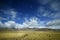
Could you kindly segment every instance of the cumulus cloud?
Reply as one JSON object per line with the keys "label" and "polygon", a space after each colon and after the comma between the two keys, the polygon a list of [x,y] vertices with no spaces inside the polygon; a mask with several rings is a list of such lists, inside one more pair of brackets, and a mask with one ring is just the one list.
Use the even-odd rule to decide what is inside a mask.
{"label": "cumulus cloud", "polygon": [[54,20],[48,21],[46,25],[47,25],[48,28],[60,29],[60,19],[56,19]]}
{"label": "cumulus cloud", "polygon": [[39,25],[38,20],[37,22],[37,18],[31,18],[29,23],[29,21],[27,22],[26,20],[25,23],[22,23],[26,25],[27,23],[28,27],[38,27]]}
{"label": "cumulus cloud", "polygon": [[14,21],[10,21],[3,23],[0,21],[0,27],[6,28],[4,27],[9,28],[14,28],[18,29],[25,28],[49,28],[56,29],[60,29],[60,19],[51,20],[49,21],[45,24],[44,23],[46,22],[42,21],[38,21],[38,18],[33,18],[35,17],[31,18],[29,19],[31,20],[25,19],[25,21],[21,24],[17,23]]}
{"label": "cumulus cloud", "polygon": [[4,23],[6,27],[11,28],[15,27],[15,24],[17,24],[13,21],[9,21]]}
{"label": "cumulus cloud", "polygon": [[15,28],[19,28],[20,27],[19,26],[25,28],[28,28],[26,27],[31,28],[38,28],[42,26],[43,29],[43,26],[38,23],[38,19],[33,17],[32,19],[31,17],[29,22],[28,19],[24,19],[26,20],[22,23],[24,24],[16,24],[19,25],[18,27]]}
{"label": "cumulus cloud", "polygon": [[16,23],[15,27],[16,29],[20,29],[24,27],[22,24]]}
{"label": "cumulus cloud", "polygon": [[28,28],[26,27],[31,28],[44,28],[45,26],[41,23],[43,22],[39,22],[37,18],[33,17],[32,19],[31,17],[29,22],[28,19],[24,19],[26,20],[21,24],[17,23],[14,21],[9,21],[4,23],[4,25],[1,21],[0,25],[1,27],[14,28],[20,29],[21,28]]}
{"label": "cumulus cloud", "polygon": [[8,9],[6,10],[0,10],[5,14],[10,15],[12,20],[14,20],[16,17],[17,12],[13,9]]}

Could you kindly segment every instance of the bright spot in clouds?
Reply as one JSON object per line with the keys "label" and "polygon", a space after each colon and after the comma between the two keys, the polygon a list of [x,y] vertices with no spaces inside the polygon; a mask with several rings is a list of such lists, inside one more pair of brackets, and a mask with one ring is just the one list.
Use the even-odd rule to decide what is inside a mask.
{"label": "bright spot in clouds", "polygon": [[[23,1],[19,0],[15,0],[11,1],[13,0],[7,1],[9,0],[6,1],[2,2],[4,1],[0,1],[0,7],[1,5],[0,10],[0,28],[6,28],[4,27],[11,28],[17,28],[18,29],[27,27],[32,28],[47,28],[60,29],[60,1],[58,0],[32,0],[26,1],[28,0],[21,0]],[[8,2],[8,3],[7,4],[7,2]],[[3,6],[2,7],[2,5],[3,5]]]}

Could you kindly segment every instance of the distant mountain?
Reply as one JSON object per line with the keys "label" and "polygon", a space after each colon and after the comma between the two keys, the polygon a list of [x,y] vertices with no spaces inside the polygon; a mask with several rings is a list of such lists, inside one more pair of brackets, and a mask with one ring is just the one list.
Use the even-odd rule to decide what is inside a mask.
{"label": "distant mountain", "polygon": [[38,31],[60,31],[60,29],[56,29],[46,28],[23,28],[18,30],[27,30]]}
{"label": "distant mountain", "polygon": [[0,28],[0,31],[7,31],[5,30],[9,31],[7,30],[12,31],[22,30],[25,31],[29,30],[36,31],[60,31],[60,29],[56,29],[46,28],[30,28],[26,27],[26,28],[17,29],[11,28]]}

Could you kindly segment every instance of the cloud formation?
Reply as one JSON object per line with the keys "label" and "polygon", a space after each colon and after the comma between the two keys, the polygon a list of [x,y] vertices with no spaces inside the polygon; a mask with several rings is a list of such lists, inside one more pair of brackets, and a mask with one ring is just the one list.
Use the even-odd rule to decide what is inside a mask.
{"label": "cloud formation", "polygon": [[38,9],[39,14],[40,13],[39,15],[43,14],[42,15],[42,16],[47,17],[53,19],[51,20],[46,22],[46,24],[45,24],[47,28],[60,29],[60,1],[58,0],[39,0],[39,2],[42,6],[41,5]]}
{"label": "cloud formation", "polygon": [[[4,16],[3,14],[7,14],[5,16],[7,16],[7,18],[0,17],[0,20],[7,20],[7,18],[9,19],[8,21],[3,23],[2,21],[0,21],[0,27],[7,27],[7,28],[17,28],[17,29],[24,28],[24,27],[30,27],[30,28],[54,28],[54,29],[60,29],[59,25],[60,26],[60,1],[59,0],[38,0],[38,1],[40,5],[39,4],[38,13],[36,13],[36,15],[34,14],[35,12],[32,11],[32,13],[31,14],[28,13],[30,12],[30,9],[27,8],[29,11],[25,13],[25,9],[23,9],[22,13],[20,13],[14,10],[14,9],[6,9],[6,10],[1,10],[3,12],[3,14],[1,13],[2,15],[1,16],[3,15]],[[25,21],[23,21],[23,23],[21,24],[19,23],[20,21],[25,20]],[[36,17],[38,14],[39,18],[38,17]],[[31,18],[28,17],[28,16],[31,16]],[[41,21],[42,18],[44,21]],[[17,23],[15,22],[18,21]],[[45,18],[47,18],[46,20]],[[47,21],[46,23],[45,21]],[[26,19],[25,16],[26,16]],[[32,6],[32,7],[34,7]],[[33,15],[32,14],[33,13]],[[20,17],[22,17],[20,18]],[[16,18],[16,20],[15,19]],[[17,19],[19,19],[17,20]],[[20,20],[20,19],[22,19]],[[20,10],[19,10],[20,11]],[[26,15],[27,15],[27,16]],[[32,16],[31,16],[32,15]],[[34,16],[33,15],[34,15]],[[34,16],[35,16],[35,17]],[[50,19],[49,19],[50,18]],[[19,21],[18,20],[19,20]],[[47,20],[48,20],[48,21]]]}
{"label": "cloud formation", "polygon": [[60,1],[58,0],[41,0],[39,1],[42,6],[39,7],[38,10],[41,15],[42,13],[42,16],[44,16],[52,18],[60,18],[59,14],[60,16]]}
{"label": "cloud formation", "polygon": [[17,12],[13,9],[8,9],[6,10],[0,10],[5,14],[11,16],[11,18],[13,21],[16,17]]}
{"label": "cloud formation", "polygon": [[49,28],[60,29],[60,19],[54,19],[56,20],[52,20],[46,23],[47,27]]}
{"label": "cloud formation", "polygon": [[14,21],[9,21],[2,23],[0,20],[0,28],[14,28],[18,29],[25,28],[49,28],[56,29],[60,29],[60,19],[57,19],[51,20],[47,22],[46,21],[46,25],[44,21],[39,21],[38,18],[34,17],[30,18],[28,21],[28,19],[24,19],[26,20],[21,24],[17,23]]}
{"label": "cloud formation", "polygon": [[38,19],[33,17],[34,18],[29,19],[31,20],[29,21],[26,19],[23,23],[23,24],[16,23],[15,21],[9,21],[4,23],[4,25],[1,21],[0,23],[0,27],[4,27],[11,28],[17,28],[18,29],[26,27],[31,28],[44,28],[45,26],[41,23],[43,22],[39,22]]}

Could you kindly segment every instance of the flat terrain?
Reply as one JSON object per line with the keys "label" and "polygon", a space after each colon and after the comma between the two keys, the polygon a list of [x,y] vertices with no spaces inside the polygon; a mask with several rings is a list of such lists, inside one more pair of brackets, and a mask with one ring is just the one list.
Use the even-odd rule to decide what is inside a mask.
{"label": "flat terrain", "polygon": [[0,40],[60,40],[60,32],[54,31],[55,32],[51,31],[3,31],[5,32],[0,32]]}

